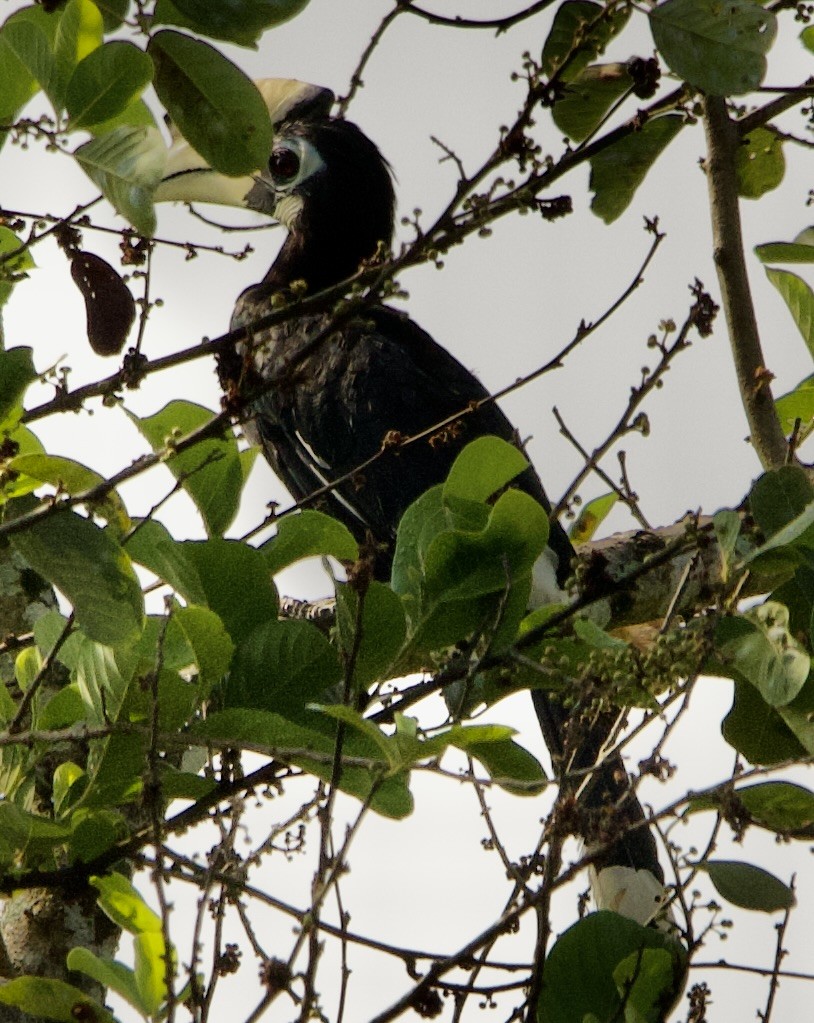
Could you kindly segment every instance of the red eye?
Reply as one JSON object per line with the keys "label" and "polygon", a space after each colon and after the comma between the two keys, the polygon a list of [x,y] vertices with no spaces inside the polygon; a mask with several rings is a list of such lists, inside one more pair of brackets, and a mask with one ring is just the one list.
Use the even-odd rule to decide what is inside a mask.
{"label": "red eye", "polygon": [[281,182],[288,182],[295,178],[300,169],[300,158],[292,149],[281,147],[273,150],[269,160],[269,172],[274,179]]}

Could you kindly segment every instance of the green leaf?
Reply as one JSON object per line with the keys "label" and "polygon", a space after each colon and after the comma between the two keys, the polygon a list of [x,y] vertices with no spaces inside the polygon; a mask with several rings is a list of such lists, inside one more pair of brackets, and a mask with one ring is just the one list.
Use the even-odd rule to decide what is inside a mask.
{"label": "green leaf", "polygon": [[318,556],[332,556],[340,561],[355,561],[358,557],[358,545],[347,527],[340,522],[321,512],[314,510],[305,510],[293,515],[288,515],[280,519],[276,535],[260,547],[272,576],[303,558]]}
{"label": "green leaf", "polygon": [[336,616],[341,650],[347,659],[354,650],[354,684],[358,690],[365,690],[374,682],[389,676],[388,670],[396,659],[406,636],[406,619],[403,604],[390,587],[372,580],[365,592],[360,623],[360,637],[356,637],[359,599],[358,593],[347,584],[336,584]]}
{"label": "green leaf", "polygon": [[24,76],[17,90],[10,96],[1,100],[3,107],[13,104],[27,93],[23,102],[37,90],[32,89],[30,84],[33,80],[50,96],[49,90],[54,70],[54,62],[48,37],[40,26],[28,20],[18,19],[9,19],[3,27],[1,36],[4,46],[4,51],[11,54],[8,64],[8,75],[14,69],[21,66],[24,70]]}
{"label": "green leaf", "polygon": [[147,1015],[155,1018],[167,995],[166,980],[166,948],[162,932],[147,932],[136,935],[133,942],[134,952],[134,969],[136,982],[140,998],[147,1009]]}
{"label": "green leaf", "polygon": [[[47,483],[53,486],[58,492],[72,495],[82,494],[104,483],[105,479],[100,474],[79,462],[69,458],[41,453],[17,455],[9,461],[8,468],[12,471],[28,477],[40,483]],[[95,514],[103,517],[114,526],[119,533],[126,531],[131,525],[125,506],[117,492],[115,490],[106,492],[105,496],[89,504],[89,510]]]}
{"label": "green leaf", "polygon": [[228,671],[234,649],[234,645],[217,614],[207,608],[194,606],[189,606],[182,608],[176,608],[172,613],[171,626],[182,630],[199,673],[199,699],[205,698],[214,686],[221,682]]}
{"label": "green leaf", "polygon": [[771,601],[767,601],[738,618],[725,618],[719,624],[716,634],[716,644],[719,655],[725,663],[731,663],[740,675],[757,687],[767,704],[777,707],[790,703],[800,691],[807,680],[811,664],[810,656],[790,633],[788,626],[788,610],[784,605]]}
{"label": "green leaf", "polygon": [[161,934],[161,919],[145,902],[141,895],[128,879],[119,873],[112,872],[104,876],[94,876],[89,879],[91,884],[100,893],[97,900],[99,907],[116,925],[132,934],[153,933]]}
{"label": "green leaf", "polygon": [[623,29],[631,12],[621,6],[613,9],[585,0],[567,0],[557,8],[550,32],[544,44],[541,61],[543,73],[549,78],[561,69],[569,56],[574,54],[567,67],[559,76],[562,81],[570,82],[577,78],[585,67],[603,53],[608,42]]}
{"label": "green leaf", "polygon": [[505,591],[513,579],[530,573],[532,565],[544,548],[548,533],[548,517],[545,511],[533,498],[521,491],[509,490],[503,493],[492,508],[485,529],[480,531],[448,530],[437,536],[427,550],[425,562],[425,581],[427,592],[431,599],[446,601],[469,599],[486,594]]}
{"label": "green leaf", "polygon": [[741,529],[741,519],[737,512],[727,510],[723,510],[716,513],[713,517],[713,522],[716,538],[718,543],[722,567],[722,575],[725,580],[729,578],[732,566],[735,559],[736,548]]}
{"label": "green leaf", "polygon": [[495,436],[482,436],[470,442],[455,459],[443,488],[443,497],[445,504],[456,499],[478,502],[485,502],[528,467],[529,462],[519,449],[513,445]]}
{"label": "green leaf", "polygon": [[[666,1016],[682,983],[685,954],[678,942],[654,928],[646,928],[609,910],[590,914],[564,932],[553,946],[545,963],[545,977],[537,1012],[538,1023],[584,1023],[588,1020],[629,1020],[634,1023],[660,1023]],[[624,981],[638,971],[630,969],[632,960],[641,964],[641,979],[634,982],[632,1004],[644,1014],[631,1017],[624,1012],[629,999]],[[666,969],[664,954],[669,957],[670,969]]]}
{"label": "green leaf", "polygon": [[782,430],[787,436],[793,432],[798,419],[801,423],[797,437],[798,446],[809,436],[814,428],[814,374],[801,381],[792,391],[775,399],[775,409],[780,420]]}
{"label": "green leaf", "polygon": [[814,358],[814,294],[806,281],[791,272],[770,267],[766,267],[766,275],[784,300],[811,354]]}
{"label": "green leaf", "polygon": [[54,69],[50,84],[46,90],[57,110],[61,110],[65,105],[67,86],[78,64],[95,49],[102,45],[104,27],[99,8],[90,0],[69,0],[61,13],[54,42]]}
{"label": "green leaf", "polygon": [[78,147],[73,155],[82,168],[119,213],[143,235],[151,236],[155,230],[156,220],[152,196],[162,176],[167,156],[167,148],[158,130],[153,127],[120,126]]}
{"label": "green leaf", "polygon": [[759,259],[764,263],[772,263],[776,262],[805,264],[814,263],[814,244],[799,242],[774,242],[757,245],[754,250]]}
{"label": "green leaf", "polygon": [[181,542],[175,540],[164,525],[155,520],[134,520],[135,531],[125,539],[123,545],[133,561],[147,569],[171,587],[190,604],[207,605],[208,599],[193,559],[189,554],[188,548]]}
{"label": "green leaf", "polygon": [[749,495],[749,508],[764,535],[770,537],[792,522],[805,512],[808,506],[814,499],[814,490],[806,472],[801,467],[790,465],[766,472],[755,482]]}
{"label": "green leaf", "polygon": [[271,149],[272,129],[268,108],[253,83],[239,68],[208,44],[170,30],[163,30],[152,36],[148,49],[155,65],[155,90],[182,135],[212,167],[224,174],[235,176],[251,173],[264,166]]}
{"label": "green leaf", "polygon": [[[209,536],[221,536],[233,520],[238,508],[243,478],[236,438],[227,425],[220,435],[202,440],[189,449],[168,458],[165,463],[192,499],[201,515]],[[215,418],[215,414],[203,406],[187,401],[173,400],[153,416],[141,419],[131,414],[131,419],[156,452],[171,448],[174,440],[200,429]]]}
{"label": "green leaf", "polygon": [[725,740],[751,763],[757,765],[769,765],[805,756],[807,750],[786,722],[777,709],[769,707],[753,684],[736,682],[732,707],[723,722],[722,730]]}
{"label": "green leaf", "polygon": [[91,639],[109,645],[132,642],[142,630],[144,611],[141,587],[128,556],[108,532],[70,510],[64,510],[11,536],[11,542],[28,564],[61,591],[74,609],[77,621]]}
{"label": "green leaf", "polygon": [[766,128],[757,128],[743,138],[736,152],[736,170],[739,196],[754,199],[779,186],[785,174],[785,161],[781,138],[773,130]]}
{"label": "green leaf", "polygon": [[209,37],[227,40],[245,46],[253,46],[264,30],[289,20],[305,9],[310,0],[227,0],[214,4],[207,0],[160,0],[156,9],[156,23],[169,23],[191,28]]}
{"label": "green leaf", "polygon": [[[196,726],[190,737],[193,742],[199,736],[205,746],[210,741],[237,746],[247,744],[252,748],[262,747],[327,782],[332,778],[335,741],[333,735],[308,728],[270,712],[237,708],[210,715],[206,721]],[[388,764],[364,736],[348,735],[343,754],[350,756],[364,756],[373,762],[371,766],[344,765],[341,773],[339,787],[345,792],[361,800],[369,800],[372,809],[383,816],[400,819],[412,813],[413,803],[404,773],[385,777]],[[320,760],[310,759],[302,750],[321,754]],[[376,762],[381,763],[381,773],[376,771]]]}
{"label": "green leaf", "polygon": [[[37,92],[40,86],[26,65],[22,62],[9,42],[5,28],[0,31],[0,123],[8,124],[14,121],[18,112]],[[0,147],[8,134],[3,131],[0,135]]]}
{"label": "green leaf", "polygon": [[100,958],[91,951],[83,947],[75,947],[68,952],[66,963],[69,970],[84,973],[103,987],[116,993],[145,1017],[149,1015],[148,1009],[142,1002],[133,970],[124,964],[114,960]]}
{"label": "green leaf", "polygon": [[70,861],[89,863],[128,836],[128,829],[125,820],[119,812],[104,808],[93,808],[81,807],[71,815],[71,825],[72,831],[68,848]]}
{"label": "green leaf", "polygon": [[776,33],[776,17],[754,0],[729,0],[725,5],[713,0],[665,0],[650,11],[649,18],[652,35],[660,54],[674,73],[696,87],[708,93],[721,96],[739,95],[755,90],[761,83],[766,71],[766,55],[773,44]]}
{"label": "green leaf", "polygon": [[[7,302],[15,285],[28,277],[27,271],[35,267],[35,263],[29,249],[25,245],[24,241],[7,227],[0,226],[0,308]],[[17,253],[13,257],[9,253]],[[0,424],[3,416],[0,415]],[[0,135],[5,136],[3,131]]]}
{"label": "green leaf", "polygon": [[737,861],[710,860],[699,864],[699,869],[706,871],[715,888],[724,899],[742,908],[770,913],[780,910],[787,910],[794,906],[796,900],[791,889],[768,871],[748,863]]}
{"label": "green leaf", "polygon": [[114,1016],[99,1003],[74,986],[58,980],[29,976],[10,980],[0,987],[0,1003],[15,1007],[33,1017],[56,1020],[60,1023],[76,1023],[77,1019],[85,1020],[89,1023],[117,1023]]}
{"label": "green leaf", "polygon": [[340,682],[342,671],[335,650],[312,622],[298,620],[268,620],[257,627],[240,643],[225,691],[226,706],[252,708],[273,711],[291,720],[309,722],[313,714],[305,708],[311,703],[324,702],[331,687]]}
{"label": "green leaf", "polygon": [[206,605],[217,613],[235,644],[239,644],[255,627],[269,620],[276,620],[278,612],[277,593],[261,552],[239,541],[214,538],[207,541],[187,541],[182,544],[185,555],[196,572],[205,596]]}
{"label": "green leaf", "polygon": [[804,839],[814,838],[814,793],[800,785],[782,781],[769,781],[736,789],[736,794],[748,811],[758,824],[781,835]]}
{"label": "green leaf", "polygon": [[17,347],[10,349],[0,349],[0,429],[7,430],[15,426],[21,413],[21,402],[27,388],[38,377],[33,364],[33,350],[28,347]]}
{"label": "green leaf", "polygon": [[619,217],[632,201],[636,191],[657,158],[683,126],[684,121],[681,115],[671,114],[649,120],[641,128],[600,152],[591,159],[590,189],[595,193],[591,203],[591,210],[606,223],[610,223]]}
{"label": "green leaf", "polygon": [[507,791],[519,796],[531,796],[539,794],[547,786],[548,780],[540,763],[533,755],[509,737],[494,741],[471,741],[468,737],[462,738],[456,734],[450,737],[450,744],[462,749],[480,762],[496,784]]}
{"label": "green leaf", "polygon": [[625,64],[613,63],[587,66],[580,75],[570,80],[562,95],[556,99],[552,111],[553,120],[559,129],[572,140],[582,142],[595,131],[615,102],[631,89],[633,83]]}
{"label": "green leaf", "polygon": [[147,54],[133,44],[125,41],[111,41],[90,52],[76,67],[67,85],[65,104],[71,119],[69,127],[73,129],[86,127],[106,121],[120,114],[137,98],[152,79],[153,65]]}
{"label": "green leaf", "polygon": [[583,506],[578,517],[569,530],[569,537],[573,545],[585,543],[592,539],[598,528],[618,501],[618,493],[610,492],[594,499]]}
{"label": "green leaf", "polygon": [[103,20],[104,32],[108,34],[113,32],[120,27],[127,15],[130,4],[130,0],[99,0],[98,7],[99,5]]}

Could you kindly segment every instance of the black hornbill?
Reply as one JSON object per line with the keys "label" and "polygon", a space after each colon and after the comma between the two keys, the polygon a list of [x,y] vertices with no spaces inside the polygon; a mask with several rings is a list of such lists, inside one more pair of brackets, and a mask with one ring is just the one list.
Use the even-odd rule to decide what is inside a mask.
{"label": "black hornbill", "polygon": [[[346,321],[301,359],[308,344],[331,323],[332,312],[297,317],[272,328],[251,333],[254,372],[261,379],[286,379],[287,367],[295,366],[288,383],[268,389],[253,404],[249,431],[260,444],[273,469],[296,499],[303,499],[355,469],[380,450],[388,433],[411,438],[488,396],[483,384],[406,315],[379,303]],[[279,221],[288,229],[287,237],[264,280],[239,295],[231,328],[248,326],[270,311],[276,295],[290,299],[295,282],[305,282],[309,296],[345,280],[393,242],[395,198],[390,168],[376,147],[353,122],[328,116],[331,93],[296,83],[271,113],[277,128],[267,167],[253,179],[226,180],[211,173],[201,188],[202,163],[192,160],[194,189],[185,189],[183,161],[176,156],[172,176],[158,198],[194,197],[242,203]],[[429,488],[443,481],[460,450],[475,437],[492,434],[517,444],[516,430],[492,401],[461,418],[442,443],[427,440],[388,449],[359,476],[328,491],[322,505],[363,541],[374,540],[378,549],[377,574],[387,578],[398,524],[406,508]],[[643,811],[631,790],[619,755],[608,757],[580,795],[586,820],[600,817],[602,806],[619,806],[611,848],[598,859],[593,891],[599,904],[645,922],[655,914],[663,897],[663,877],[652,832],[641,825]],[[611,719],[598,720],[563,764],[568,715],[561,702],[540,690],[531,694],[549,752],[561,771],[593,766],[607,737]],[[574,550],[559,522],[552,521],[548,549],[535,570],[533,594],[538,604],[560,598]],[[550,512],[550,506],[536,472],[530,467],[514,482]],[[590,843],[598,838],[587,825],[583,837]]]}

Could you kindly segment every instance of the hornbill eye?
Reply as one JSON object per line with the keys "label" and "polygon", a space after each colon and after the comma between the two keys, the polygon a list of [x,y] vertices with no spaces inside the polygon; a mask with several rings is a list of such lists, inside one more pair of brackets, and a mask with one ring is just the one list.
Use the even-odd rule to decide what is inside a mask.
{"label": "hornbill eye", "polygon": [[293,180],[299,173],[301,164],[299,155],[291,149],[286,147],[278,147],[272,151],[268,165],[271,176],[279,183],[287,183]]}

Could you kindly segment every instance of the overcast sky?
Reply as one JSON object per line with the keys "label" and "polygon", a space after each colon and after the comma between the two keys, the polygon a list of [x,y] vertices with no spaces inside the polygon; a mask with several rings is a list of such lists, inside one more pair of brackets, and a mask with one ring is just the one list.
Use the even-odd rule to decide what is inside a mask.
{"label": "overcast sky", "polygon": [[[500,222],[489,239],[472,239],[445,258],[445,270],[413,269],[400,280],[410,294],[405,309],[494,390],[543,363],[569,340],[581,319],[596,320],[628,285],[648,248],[642,218],[657,215],[668,236],[642,287],[618,314],[567,361],[566,368],[544,377],[503,403],[522,435],[554,502],[582,462],[559,433],[550,410],[555,404],[583,445],[590,449],[603,440],[653,356],[644,342],[666,317],[682,323],[690,304],[688,286],[697,276],[718,296],[711,258],[700,126],[675,141],[621,219],[609,227],[590,215],[586,168],[561,181],[554,194],[571,193],[576,213],[552,224],[530,215]],[[434,27],[404,16],[391,27],[364,74],[365,83],[348,112],[380,146],[396,175],[402,215],[420,207],[427,222],[442,208],[454,189],[456,172],[429,137],[441,138],[472,171],[493,149],[498,125],[510,122],[523,99],[522,85],[509,80],[525,49],[538,54],[550,21],[539,17],[500,36]],[[502,870],[478,845],[484,831],[472,793],[453,783],[417,780],[417,813],[407,824],[369,820],[342,891],[355,931],[425,948],[452,951],[494,918],[509,890],[494,885]],[[672,522],[690,508],[708,512],[740,502],[760,468],[748,443],[721,317],[712,336],[678,358],[663,389],[646,404],[652,435],[625,439],[629,472],[645,513],[655,526]],[[236,294],[262,276],[273,257],[282,232],[214,235],[215,242],[239,250],[248,240],[257,251],[242,263],[204,253],[189,263],[178,250],[158,249],[151,292],[165,301],[154,313],[147,332],[146,353],[155,357],[225,332]],[[267,36],[257,52],[226,48],[251,76],[297,77],[345,93],[362,49],[390,4],[384,0],[313,0],[303,15]],[[32,344],[39,369],[65,358],[73,386],[110,374],[116,364],[93,355],[85,340],[83,307],[62,254],[49,242],[34,253],[39,269],[18,289],[4,316],[8,345]],[[7,145],[0,158],[1,201],[5,208],[63,214],[94,195],[94,187],[73,164],[33,143],[26,154]],[[63,416],[35,428],[51,451],[77,457],[105,473],[115,472],[142,451],[140,439],[120,410],[95,407],[93,415]],[[695,712],[667,753],[680,762],[683,791],[726,778],[734,757],[718,733],[730,696],[729,684],[709,681],[694,694]],[[786,147],[790,165],[782,188],[759,202],[743,202],[746,244],[791,239],[808,223],[805,201],[811,181],[803,150]],[[783,394],[811,371],[810,359],[785,308],[754,258],[749,267],[776,394]],[[787,969],[810,968],[808,912],[814,900],[807,848],[782,846],[750,832],[746,854],[723,843],[721,855],[764,863],[785,879],[797,869],[801,909],[791,920]],[[219,394],[211,366],[198,363],[161,377],[125,400],[139,415],[155,411],[175,396],[218,407]],[[372,980],[361,952],[352,951],[349,1019],[355,1023],[394,1000],[409,984],[402,967],[380,963]],[[712,943],[703,957],[770,966],[774,950],[773,920],[732,911],[736,932],[723,947]],[[718,972],[706,977],[714,992],[713,1020],[752,1019],[766,997],[764,979]],[[530,846],[544,808],[533,801],[494,798],[515,854]],[[811,57],[794,38],[796,28],[773,53],[767,84],[801,83],[811,71]],[[255,525],[269,500],[288,502],[266,466],[257,464],[234,535]],[[307,904],[311,856],[272,869],[262,882],[295,905]],[[211,244],[214,234],[180,207],[160,209],[158,235]],[[233,1020],[260,997],[247,947],[240,979],[223,982]],[[496,707],[488,719],[516,724],[529,747],[543,755],[526,699]],[[518,2],[435,0],[438,12],[488,16],[514,11]],[[811,999],[807,985],[788,981],[781,988],[775,1019],[801,1018]],[[203,535],[195,513],[182,495],[168,506],[164,519],[179,538]],[[322,595],[328,586],[320,569],[311,567],[286,574],[281,589],[302,596]],[[267,952],[285,956],[291,941],[289,924],[274,917],[262,932]],[[133,512],[144,511],[156,500],[155,476],[122,491]],[[537,135],[544,149],[558,155],[563,141],[542,115]],[[116,242],[88,231],[84,245],[113,259]],[[498,958],[528,956],[527,929]],[[642,18],[635,53],[647,57],[652,47]],[[558,926],[566,926],[575,913],[572,899],[557,907]],[[608,532],[633,527],[621,509],[607,522]],[[631,57],[631,35],[626,31],[612,59]],[[587,500],[605,489],[593,478],[582,491]],[[667,801],[667,794],[652,786],[644,791],[657,805]],[[266,1018],[289,1020],[290,1006],[280,1004]],[[177,892],[177,905],[189,907],[195,894]],[[238,214],[215,212],[226,223],[239,223]],[[3,0],[0,17],[21,5]],[[112,211],[98,219],[121,227]],[[617,477],[614,457],[605,466]]]}

